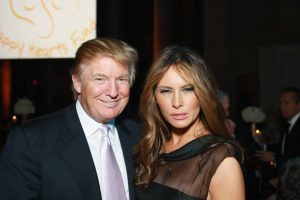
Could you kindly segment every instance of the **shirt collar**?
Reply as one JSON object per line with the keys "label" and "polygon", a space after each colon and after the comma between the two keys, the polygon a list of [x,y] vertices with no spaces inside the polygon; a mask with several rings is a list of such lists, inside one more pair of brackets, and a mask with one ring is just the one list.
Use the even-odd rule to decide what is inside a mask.
{"label": "shirt collar", "polygon": [[[96,132],[99,127],[100,123],[96,121],[87,114],[83,108],[79,100],[77,100],[76,103],[76,108],[79,118],[80,121],[83,128],[84,132],[87,138],[88,137],[92,135],[92,134]],[[110,121],[106,124],[111,128],[109,129],[114,130],[115,125],[115,121],[114,119]]]}
{"label": "shirt collar", "polygon": [[291,129],[294,125],[300,116],[300,112],[299,112],[295,115],[289,120],[288,121],[290,125],[290,131]]}

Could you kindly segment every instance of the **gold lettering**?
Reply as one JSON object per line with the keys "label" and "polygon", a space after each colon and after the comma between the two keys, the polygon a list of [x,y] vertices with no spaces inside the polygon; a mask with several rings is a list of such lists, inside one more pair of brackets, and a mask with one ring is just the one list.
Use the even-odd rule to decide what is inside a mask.
{"label": "gold lettering", "polygon": [[78,46],[82,43],[87,40],[91,33],[95,31],[96,29],[96,22],[90,18],[89,17],[89,22],[88,26],[83,29],[84,30],[74,30],[72,34],[71,35],[71,40],[74,46]]}
{"label": "gold lettering", "polygon": [[39,47],[32,43],[32,44],[29,45],[29,49],[28,49],[30,54],[37,57],[55,57],[57,55],[61,56],[62,55],[67,55],[68,51],[69,51],[65,43],[57,44],[50,47]]}
{"label": "gold lettering", "polygon": [[18,53],[18,57],[21,57],[23,53],[25,45],[25,43],[23,43],[17,42],[11,39],[2,32],[0,32],[0,46],[4,46],[2,47],[8,49],[8,51],[17,51]]}

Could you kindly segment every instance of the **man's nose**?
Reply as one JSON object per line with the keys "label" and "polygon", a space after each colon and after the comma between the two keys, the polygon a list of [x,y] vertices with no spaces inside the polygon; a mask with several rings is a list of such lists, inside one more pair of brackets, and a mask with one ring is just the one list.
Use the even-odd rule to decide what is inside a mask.
{"label": "man's nose", "polygon": [[106,95],[110,96],[112,98],[116,98],[118,95],[118,86],[114,80],[110,80],[112,81],[109,81],[107,89]]}

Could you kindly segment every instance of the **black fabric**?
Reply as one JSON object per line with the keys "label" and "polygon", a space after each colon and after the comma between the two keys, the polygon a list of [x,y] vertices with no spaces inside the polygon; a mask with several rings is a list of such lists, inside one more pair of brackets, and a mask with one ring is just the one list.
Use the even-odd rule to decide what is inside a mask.
{"label": "black fabric", "polygon": [[286,150],[286,145],[289,135],[289,131],[290,123],[286,121],[283,126],[283,135],[284,141],[283,139],[281,146],[282,144],[281,148],[281,152],[285,152]]}
{"label": "black fabric", "polygon": [[[48,200],[101,200],[101,194],[96,171],[90,150],[78,116],[76,110],[75,103],[70,106],[62,110],[46,116],[33,120],[14,129],[10,133],[6,144],[0,156],[0,200],[10,200],[14,199],[19,200],[39,199]],[[124,156],[128,179],[130,199],[134,197],[134,189],[132,181],[133,177],[133,170],[132,149],[140,133],[138,123],[122,115],[116,119],[116,124]]]}
{"label": "black fabric", "polygon": [[[285,149],[284,154],[281,154],[281,152],[279,152],[275,155],[277,155],[276,159],[277,163],[277,166],[280,168],[281,165],[286,161],[292,158],[299,157],[300,155],[299,140],[300,142],[300,117],[299,117],[288,134],[288,136],[285,140]],[[285,131],[283,128],[281,140],[282,142],[283,135]],[[281,141],[281,145],[282,147],[282,143]]]}
{"label": "black fabric", "polygon": [[208,191],[211,179],[220,163],[227,157],[235,156],[235,152],[233,147],[229,142],[222,138],[216,136],[212,134],[208,134],[192,141],[180,148],[172,152],[161,154],[160,159],[160,163],[158,173],[153,181],[146,189],[137,191],[136,200],[146,200],[150,199],[161,200],[192,200],[207,199]]}

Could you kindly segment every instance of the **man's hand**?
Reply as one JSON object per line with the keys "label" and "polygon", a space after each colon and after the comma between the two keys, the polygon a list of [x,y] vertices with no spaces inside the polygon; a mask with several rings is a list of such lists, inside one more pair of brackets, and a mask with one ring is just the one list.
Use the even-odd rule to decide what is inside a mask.
{"label": "man's hand", "polygon": [[258,160],[262,162],[266,162],[270,163],[275,161],[275,154],[273,152],[269,151],[263,151],[257,150],[259,151],[255,151],[254,157],[258,159]]}

